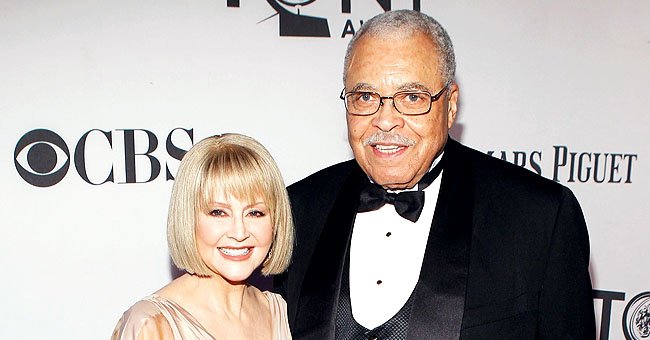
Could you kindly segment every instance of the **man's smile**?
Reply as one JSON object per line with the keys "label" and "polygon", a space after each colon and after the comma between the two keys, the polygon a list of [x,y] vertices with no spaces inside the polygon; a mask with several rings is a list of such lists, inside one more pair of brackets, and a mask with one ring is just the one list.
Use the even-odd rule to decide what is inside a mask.
{"label": "man's smile", "polygon": [[407,146],[397,145],[390,145],[374,144],[376,145],[371,145],[372,148],[378,152],[382,154],[390,155],[391,154],[395,154],[407,148]]}

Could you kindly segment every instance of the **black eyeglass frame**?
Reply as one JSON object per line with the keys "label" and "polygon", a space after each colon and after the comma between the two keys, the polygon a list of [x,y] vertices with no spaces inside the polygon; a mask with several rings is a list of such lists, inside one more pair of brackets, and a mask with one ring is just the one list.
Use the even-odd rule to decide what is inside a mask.
{"label": "black eyeglass frame", "polygon": [[[379,111],[385,99],[391,99],[394,109],[401,114],[410,116],[423,115],[429,113],[431,109],[433,103],[441,97],[445,90],[447,90],[450,84],[451,83],[447,83],[440,91],[433,95],[426,91],[399,91],[395,93],[391,96],[381,96],[379,93],[371,91],[351,91],[346,93],[344,88],[341,93],[339,98],[344,101],[344,105],[348,114],[360,116],[367,116],[372,115]],[[425,111],[420,113],[406,113],[402,112],[397,108],[395,104],[394,97],[403,93],[411,93],[426,94],[430,96],[429,108]],[[346,97],[353,94],[357,94],[360,93],[365,93],[374,94],[379,97],[379,104],[377,108],[374,112],[368,113],[350,113],[348,107]]]}

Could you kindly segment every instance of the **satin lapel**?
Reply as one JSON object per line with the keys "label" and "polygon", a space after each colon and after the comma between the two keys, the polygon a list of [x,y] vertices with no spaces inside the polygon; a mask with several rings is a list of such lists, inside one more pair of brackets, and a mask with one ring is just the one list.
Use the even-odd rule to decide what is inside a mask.
{"label": "satin lapel", "polygon": [[471,236],[473,197],[471,169],[463,162],[457,142],[449,139],[445,148],[445,165],[435,212],[426,248],[409,325],[408,339],[459,339],[464,307]]}
{"label": "satin lapel", "polygon": [[359,199],[359,194],[362,183],[367,179],[361,170],[357,166],[344,183],[333,205],[316,246],[304,278],[299,299],[295,325],[292,331],[293,339],[334,339],[334,333],[336,310],[342,271],[348,248]]}

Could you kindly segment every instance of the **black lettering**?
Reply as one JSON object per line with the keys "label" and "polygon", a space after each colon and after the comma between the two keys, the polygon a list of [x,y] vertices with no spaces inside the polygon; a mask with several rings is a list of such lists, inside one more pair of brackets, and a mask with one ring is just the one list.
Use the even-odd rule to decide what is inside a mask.
{"label": "black lettering", "polygon": [[[124,131],[125,166],[126,178],[126,183],[146,183],[151,181],[157,177],[160,171],[160,162],[150,154],[157,148],[158,142],[156,137],[152,132],[141,129],[125,129],[120,131]],[[136,161],[135,163],[136,156],[146,156],[149,160],[151,164],[151,171],[150,178],[144,182],[137,182],[136,177]],[[145,132],[148,138],[148,147],[146,152],[139,154],[135,154],[135,143],[134,132],[136,131],[141,131]]]}
{"label": "black lettering", "polygon": [[341,3],[341,12],[344,13],[351,13],[351,0],[342,0]]}
{"label": "black lettering", "polygon": [[526,153],[521,151],[513,151],[513,164],[523,167],[527,166],[526,165]]}
{"label": "black lettering", "polygon": [[239,8],[240,6],[240,1],[238,0],[227,0],[227,7],[234,7]]}
{"label": "black lettering", "polygon": [[341,38],[343,38],[347,35],[354,35],[355,33],[355,31],[351,20],[349,18],[346,22],[345,26],[342,33]]}
{"label": "black lettering", "polygon": [[[529,163],[534,172],[538,174],[538,175],[542,175],[542,170],[540,164],[537,162],[541,162],[542,151],[532,151],[529,158]],[[535,156],[538,156],[536,161],[534,160]]]}
{"label": "black lettering", "polygon": [[574,182],[575,160],[575,156],[578,154],[574,152],[570,152],[570,158],[569,173],[569,177],[568,182]]}
{"label": "black lettering", "polygon": [[559,168],[562,167],[566,166],[567,158],[567,147],[565,146],[554,146],[555,152],[554,162],[553,179],[554,181],[559,182],[558,176]]}
{"label": "black lettering", "polygon": [[[173,144],[172,140],[172,136],[176,130],[180,130],[185,132],[189,136],[191,144],[193,145],[193,129],[188,129],[176,128],[169,133],[166,140],[166,149],[168,154],[174,159],[180,161],[184,155],[188,151],[183,149],[182,149]],[[166,169],[166,180],[174,180],[174,176],[171,173],[168,166],[168,162],[165,167]]]}
{"label": "black lettering", "polygon": [[[341,12],[344,13],[351,13],[351,0],[342,0],[341,3]],[[391,0],[376,0],[377,3],[381,6],[384,11],[390,11],[391,9]],[[415,11],[420,11],[421,9],[421,0],[413,0],[412,3],[412,9]]]}
{"label": "black lettering", "polygon": [[638,157],[638,155],[634,154],[626,154],[623,156],[624,160],[627,156],[628,160],[627,175],[625,182],[626,183],[631,183],[632,181],[631,176],[632,178],[632,161],[637,159]]}
{"label": "black lettering", "polygon": [[[588,181],[590,177],[591,172],[591,168],[588,166],[583,167],[583,157],[587,156],[589,161],[591,161],[591,155],[590,153],[582,152],[578,158],[578,170],[577,168],[578,174],[578,180],[582,183],[584,183]],[[582,173],[583,168],[586,170],[586,177],[583,178]]]}
{"label": "black lettering", "polygon": [[103,182],[99,183],[93,183],[88,177],[86,168],[85,151],[85,147],[88,135],[92,132],[96,131],[100,132],[105,136],[109,143],[112,150],[112,133],[110,132],[102,131],[97,129],[93,129],[86,132],[79,140],[75,148],[74,161],[77,172],[84,181],[90,184],[95,185],[99,185],[103,184],[107,182],[114,182],[114,171],[112,165],[108,176]]}
{"label": "black lettering", "polygon": [[593,165],[594,175],[594,181],[597,183],[602,183],[605,181],[606,177],[606,171],[605,167],[607,159],[608,154],[606,152],[604,155],[603,161],[604,163],[602,167],[603,171],[602,172],[602,179],[599,179],[598,172],[599,166],[600,168],[600,163],[599,158],[601,154],[599,153],[594,153],[594,161]]}
{"label": "black lettering", "polygon": [[610,178],[608,182],[611,183],[620,183],[622,178],[618,178],[616,181],[614,178],[615,174],[617,174],[619,169],[619,164],[616,157],[621,158],[623,154],[611,154],[610,176],[610,177]]}
{"label": "black lettering", "polygon": [[382,8],[385,12],[390,11],[391,9],[391,0],[375,0]]}
{"label": "black lettering", "polygon": [[420,0],[413,0],[413,8],[411,8],[415,11],[419,11],[418,12],[421,10],[420,1]]}
{"label": "black lettering", "polygon": [[593,299],[602,299],[603,303],[601,315],[600,335],[599,340],[608,340],[609,336],[610,322],[611,316],[612,300],[623,301],[625,300],[625,293],[621,292],[603,291],[597,290],[593,290]]}

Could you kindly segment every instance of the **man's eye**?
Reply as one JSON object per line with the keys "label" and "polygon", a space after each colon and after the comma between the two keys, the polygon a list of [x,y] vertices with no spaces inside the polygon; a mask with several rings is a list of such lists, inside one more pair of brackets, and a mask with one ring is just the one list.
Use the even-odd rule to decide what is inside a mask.
{"label": "man's eye", "polygon": [[248,214],[249,216],[256,217],[263,217],[267,215],[262,211],[258,210],[257,210],[251,210]]}
{"label": "man's eye", "polygon": [[408,102],[415,103],[419,101],[423,100],[423,94],[411,93],[406,95],[406,99]]}
{"label": "man's eye", "polygon": [[360,92],[358,93],[357,93],[354,100],[358,102],[369,102],[374,100],[375,99],[372,93],[368,92]]}
{"label": "man's eye", "polygon": [[217,217],[222,217],[227,216],[227,213],[224,211],[220,209],[214,209],[209,212],[209,215]]}

